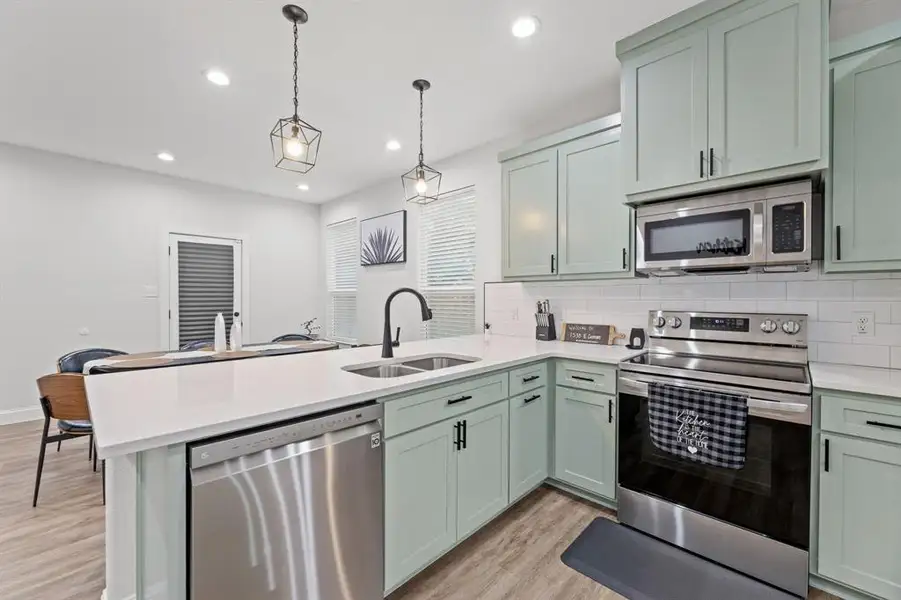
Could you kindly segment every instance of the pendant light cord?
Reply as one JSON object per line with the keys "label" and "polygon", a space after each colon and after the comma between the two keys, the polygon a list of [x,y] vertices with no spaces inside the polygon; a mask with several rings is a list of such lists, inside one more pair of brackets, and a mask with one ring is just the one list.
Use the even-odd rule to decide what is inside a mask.
{"label": "pendant light cord", "polygon": [[294,107],[294,121],[296,124],[299,120],[298,111],[298,24],[296,19],[293,20],[294,48],[293,69],[294,73],[293,77],[294,89],[294,95],[293,99]]}
{"label": "pendant light cord", "polygon": [[419,161],[421,167],[424,163],[423,138],[423,120],[424,110],[423,108],[424,104],[423,100],[424,90],[420,88],[420,146]]}

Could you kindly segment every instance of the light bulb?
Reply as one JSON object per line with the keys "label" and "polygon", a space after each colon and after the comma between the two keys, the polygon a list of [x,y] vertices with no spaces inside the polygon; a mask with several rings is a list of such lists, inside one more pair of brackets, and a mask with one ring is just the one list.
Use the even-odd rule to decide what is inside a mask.
{"label": "light bulb", "polygon": [[418,194],[423,195],[427,192],[428,188],[427,184],[424,178],[420,177],[417,181],[415,188]]}
{"label": "light bulb", "polygon": [[284,147],[285,153],[292,157],[296,158],[305,154],[306,150],[306,144],[296,136],[290,138],[285,142]]}

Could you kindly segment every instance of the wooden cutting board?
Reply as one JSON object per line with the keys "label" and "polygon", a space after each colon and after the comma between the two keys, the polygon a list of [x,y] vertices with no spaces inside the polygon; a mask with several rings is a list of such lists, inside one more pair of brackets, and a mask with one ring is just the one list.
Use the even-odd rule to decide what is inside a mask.
{"label": "wooden cutting board", "polygon": [[616,327],[612,325],[580,324],[573,323],[564,323],[562,341],[566,341],[602,345],[614,345],[617,339],[626,339],[626,334],[617,332]]}

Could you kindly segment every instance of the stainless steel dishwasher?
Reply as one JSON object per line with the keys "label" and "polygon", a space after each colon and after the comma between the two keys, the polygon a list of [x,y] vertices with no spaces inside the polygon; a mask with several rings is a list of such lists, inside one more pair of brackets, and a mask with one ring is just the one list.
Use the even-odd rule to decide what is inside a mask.
{"label": "stainless steel dishwasher", "polygon": [[372,403],[295,422],[198,443],[189,447],[190,504],[189,515],[189,587],[191,600],[377,600],[383,598],[383,470],[381,432],[382,405]]}

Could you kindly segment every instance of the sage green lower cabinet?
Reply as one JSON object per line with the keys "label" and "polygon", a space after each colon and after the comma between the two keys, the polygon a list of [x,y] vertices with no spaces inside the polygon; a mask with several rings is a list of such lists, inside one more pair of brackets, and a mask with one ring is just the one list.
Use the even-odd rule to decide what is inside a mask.
{"label": "sage green lower cabinet", "polygon": [[[901,600],[901,511],[898,506],[901,495],[901,446],[824,434],[822,434],[819,513],[819,547],[818,570],[820,575],[859,589],[886,600]],[[828,443],[829,466],[826,472],[825,457]]]}
{"label": "sage green lower cabinet", "polygon": [[440,556],[455,544],[457,539],[457,454],[454,448],[456,420],[448,420],[385,441],[385,589],[392,589]]}
{"label": "sage green lower cabinet", "polygon": [[510,501],[515,501],[540,484],[548,477],[549,403],[547,388],[543,387],[510,399]]}
{"label": "sage green lower cabinet", "polygon": [[567,388],[558,386],[555,395],[555,462],[554,477],[566,483],[609,499],[615,498],[616,482],[616,439],[615,396]]}
{"label": "sage green lower cabinet", "polygon": [[457,540],[465,538],[502,511],[509,504],[508,487],[508,429],[509,407],[508,402],[502,402],[467,414],[462,417],[464,435],[461,449],[456,453],[457,467]]}

